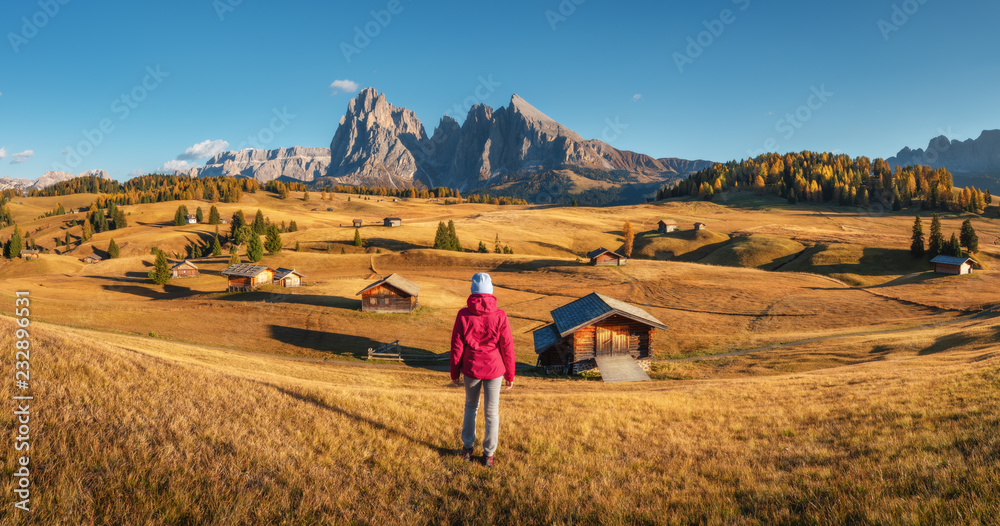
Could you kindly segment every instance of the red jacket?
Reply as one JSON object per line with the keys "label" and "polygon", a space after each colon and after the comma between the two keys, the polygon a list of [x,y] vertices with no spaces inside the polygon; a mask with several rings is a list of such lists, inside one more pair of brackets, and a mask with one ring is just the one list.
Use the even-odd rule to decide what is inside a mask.
{"label": "red jacket", "polygon": [[457,381],[460,372],[469,378],[486,379],[494,379],[502,376],[509,381],[513,381],[515,373],[515,362],[513,340],[506,312],[496,307],[497,299],[491,294],[472,294],[467,301],[467,307],[460,310],[456,318],[451,339],[451,378]]}

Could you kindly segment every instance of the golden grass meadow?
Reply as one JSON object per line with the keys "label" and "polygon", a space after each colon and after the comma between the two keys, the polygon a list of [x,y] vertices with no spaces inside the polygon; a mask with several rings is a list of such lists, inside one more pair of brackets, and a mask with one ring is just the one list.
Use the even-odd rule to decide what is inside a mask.
{"label": "golden grass meadow", "polygon": [[[307,287],[225,293],[227,256],[196,259],[202,275],[156,287],[147,278],[153,245],[179,255],[190,240],[212,236],[214,226],[169,224],[179,202],[127,206],[129,227],[100,234],[70,253],[1,263],[3,399],[14,397],[15,293],[31,292],[31,512],[13,509],[17,457],[11,432],[3,451],[2,524],[996,524],[1000,513],[1000,314],[997,305],[1000,224],[995,217],[944,214],[945,235],[971,216],[980,237],[982,269],[966,276],[936,276],[907,253],[912,212],[867,216],[849,208],[786,205],[776,200],[736,192],[719,204],[687,200],[608,208],[508,206],[337,196],[319,209],[294,194],[285,201],[261,192],[219,207],[223,218],[241,208],[249,217],[259,209],[274,222],[295,220],[301,230],[282,235],[286,250],[262,261],[305,273]],[[501,397],[501,439],[494,469],[459,460],[463,391],[451,387],[446,370],[426,362],[374,363],[363,359],[368,347],[397,339],[414,353],[444,355],[455,313],[464,303],[472,273],[490,272],[514,333],[520,377]],[[658,338],[651,383],[606,384],[593,377],[544,375],[536,372],[531,332],[551,321],[549,311],[594,290],[643,307],[671,328]],[[420,309],[410,315],[361,313],[357,291],[394,271],[421,285]],[[68,228],[61,217],[34,219],[57,204],[84,206],[94,195],[15,199],[9,205],[19,224],[46,248]],[[637,226],[636,258],[620,268],[590,268],[582,254],[599,246],[618,250],[625,219]],[[453,220],[464,247],[507,243],[515,254],[446,253],[428,248],[439,221]],[[362,227],[365,249],[352,247],[354,216],[373,222],[390,214],[404,218],[402,228]],[[121,247],[122,257],[85,266],[81,257],[105,250],[112,236]],[[666,217],[682,225],[677,234],[655,235],[655,222]],[[5,429],[16,429],[15,414],[1,412]],[[691,232],[693,221],[707,222],[708,232]],[[191,211],[211,203],[187,201]]]}

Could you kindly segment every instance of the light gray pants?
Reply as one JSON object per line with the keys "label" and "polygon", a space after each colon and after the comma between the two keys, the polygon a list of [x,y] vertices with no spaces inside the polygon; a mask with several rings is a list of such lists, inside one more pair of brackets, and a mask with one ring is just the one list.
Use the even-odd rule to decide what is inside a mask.
{"label": "light gray pants", "polygon": [[485,430],[483,444],[484,454],[491,457],[497,448],[498,440],[499,416],[499,397],[503,378],[487,379],[480,379],[464,377],[466,399],[461,439],[465,448],[471,449],[476,441],[476,419],[480,403],[480,391],[485,384]]}

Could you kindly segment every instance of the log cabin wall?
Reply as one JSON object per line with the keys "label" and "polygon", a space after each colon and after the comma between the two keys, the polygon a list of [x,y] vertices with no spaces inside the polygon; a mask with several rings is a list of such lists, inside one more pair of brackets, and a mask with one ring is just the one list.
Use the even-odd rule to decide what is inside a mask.
{"label": "log cabin wall", "polygon": [[362,311],[368,312],[410,313],[417,307],[417,297],[403,294],[393,288],[382,285],[380,285],[362,293]]}

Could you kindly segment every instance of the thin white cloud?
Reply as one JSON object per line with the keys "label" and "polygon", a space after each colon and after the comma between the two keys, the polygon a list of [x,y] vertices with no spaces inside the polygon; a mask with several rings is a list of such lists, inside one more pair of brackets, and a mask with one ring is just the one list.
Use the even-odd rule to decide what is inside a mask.
{"label": "thin white cloud", "polygon": [[136,177],[146,175],[148,173],[144,170],[136,169],[129,172],[129,176]]}
{"label": "thin white cloud", "polygon": [[339,92],[348,93],[352,93],[358,90],[359,86],[357,82],[352,81],[350,80],[345,79],[341,80],[337,80],[333,81],[330,85],[331,95],[336,94]]}
{"label": "thin white cloud", "polygon": [[28,158],[35,156],[33,150],[26,150],[22,152],[15,153],[11,155],[12,159],[11,164],[17,164],[26,162]]}
{"label": "thin white cloud", "polygon": [[184,160],[172,160],[165,163],[156,170],[160,173],[170,174],[178,170],[186,170],[194,167],[197,165]]}
{"label": "thin white cloud", "polygon": [[634,102],[636,102],[642,99],[642,94],[638,93],[637,93],[632,96],[633,103]]}
{"label": "thin white cloud", "polygon": [[209,158],[225,150],[230,144],[224,140],[206,140],[188,148],[181,154],[177,156],[176,160],[192,160]]}
{"label": "thin white cloud", "polygon": [[6,148],[4,147],[0,147],[0,159],[6,158],[7,154]]}

